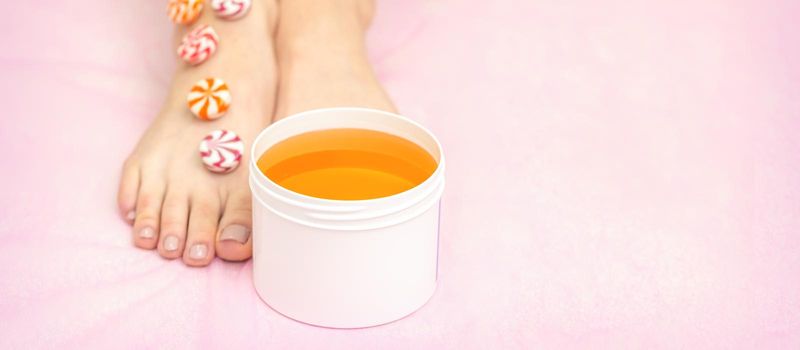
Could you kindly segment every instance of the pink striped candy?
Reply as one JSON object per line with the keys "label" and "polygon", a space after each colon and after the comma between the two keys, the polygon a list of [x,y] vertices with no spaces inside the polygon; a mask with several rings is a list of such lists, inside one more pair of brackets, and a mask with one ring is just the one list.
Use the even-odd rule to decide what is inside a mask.
{"label": "pink striped candy", "polygon": [[226,130],[215,130],[208,134],[201,142],[199,148],[200,155],[205,166],[209,170],[216,173],[227,173],[233,171],[240,163],[244,149],[244,144],[238,135],[233,132]]}
{"label": "pink striped candy", "polygon": [[211,6],[217,16],[217,17],[228,20],[234,20],[243,17],[249,10],[253,0],[211,0]]}
{"label": "pink striped candy", "polygon": [[182,42],[177,51],[179,56],[186,62],[192,65],[196,65],[201,63],[208,59],[216,50],[219,40],[219,38],[213,27],[206,25],[199,25],[184,36]]}

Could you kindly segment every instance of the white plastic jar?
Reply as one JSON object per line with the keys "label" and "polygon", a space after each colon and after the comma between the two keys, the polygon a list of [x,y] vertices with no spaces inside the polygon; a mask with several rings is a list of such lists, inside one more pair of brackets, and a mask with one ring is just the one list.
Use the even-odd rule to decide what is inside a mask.
{"label": "white plastic jar", "polygon": [[[261,132],[252,145],[249,177],[253,200],[253,274],[255,289],[263,300],[276,311],[290,318],[309,324],[337,328],[358,328],[384,324],[404,317],[421,307],[432,295],[437,283],[440,200],[445,184],[445,159],[439,142],[428,130],[407,118],[388,112],[362,108],[326,108],[300,113],[278,121]],[[311,197],[283,188],[264,175],[257,167],[256,161],[270,147],[290,137],[307,132],[334,128],[362,128],[389,133],[412,141],[430,153],[438,163],[438,167],[428,179],[412,189],[387,197],[365,200],[334,200]]]}

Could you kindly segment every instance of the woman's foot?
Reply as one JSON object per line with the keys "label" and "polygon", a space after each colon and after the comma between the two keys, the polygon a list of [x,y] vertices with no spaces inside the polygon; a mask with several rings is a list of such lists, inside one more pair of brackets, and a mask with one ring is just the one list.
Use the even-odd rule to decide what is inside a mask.
{"label": "woman's foot", "polygon": [[[217,256],[225,260],[240,261],[251,257],[251,199],[247,179],[248,172],[249,146],[257,134],[268,124],[273,113],[277,79],[272,35],[278,6],[269,1],[254,1],[249,14],[237,21],[218,21],[208,9],[195,24],[211,24],[220,36],[219,49],[206,62],[194,67],[180,62],[173,80],[171,92],[162,110],[146,132],[133,152],[125,162],[117,200],[123,217],[133,224],[133,242],[137,247],[157,250],[160,255],[168,259],[181,258],[189,266],[206,266]],[[238,168],[229,174],[215,174],[205,169],[198,153],[198,145],[205,135],[214,129],[227,129],[239,134],[245,144],[245,153]],[[214,121],[202,121],[194,117],[187,107],[186,95],[197,80],[215,76],[226,81],[232,94],[232,105],[226,115]],[[190,27],[182,27],[176,33],[179,40]]]}
{"label": "woman's foot", "polygon": [[304,111],[318,108],[348,106],[366,107],[395,112],[395,108],[378,81],[368,60],[365,44],[365,34],[372,17],[373,5],[372,0],[286,0],[280,2],[281,17],[276,38],[276,45],[280,78],[276,119]]}

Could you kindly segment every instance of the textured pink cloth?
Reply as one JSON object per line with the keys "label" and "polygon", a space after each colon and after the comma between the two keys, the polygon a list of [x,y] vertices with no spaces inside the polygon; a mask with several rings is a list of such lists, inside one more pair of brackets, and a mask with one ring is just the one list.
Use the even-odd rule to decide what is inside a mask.
{"label": "textured pink cloth", "polygon": [[193,269],[131,246],[129,228],[115,212],[115,195],[120,165],[162,102],[175,58],[163,1],[14,1],[0,23],[0,86],[4,109],[0,122],[0,147],[3,151],[0,199],[0,348],[294,348],[446,349],[553,348],[800,348],[800,33],[798,1],[408,1],[383,1],[370,37],[371,55],[381,79],[404,113],[422,122],[440,136],[448,157],[448,185],[443,203],[440,285],[431,302],[410,317],[378,328],[345,331],[311,327],[282,317],[261,303],[251,285],[251,265],[214,262],[209,268]]}

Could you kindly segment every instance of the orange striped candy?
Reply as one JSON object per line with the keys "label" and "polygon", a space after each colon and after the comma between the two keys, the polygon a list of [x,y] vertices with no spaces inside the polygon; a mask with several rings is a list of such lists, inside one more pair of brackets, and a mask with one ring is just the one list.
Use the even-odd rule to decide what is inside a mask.
{"label": "orange striped candy", "polygon": [[200,15],[203,9],[204,4],[204,0],[170,0],[167,8],[169,17],[175,24],[189,24],[195,21]]}
{"label": "orange striped candy", "polygon": [[189,108],[196,117],[202,120],[214,120],[224,115],[229,108],[231,103],[231,95],[227,85],[222,79],[216,78],[208,78],[199,81],[194,85],[187,96],[187,100]]}

